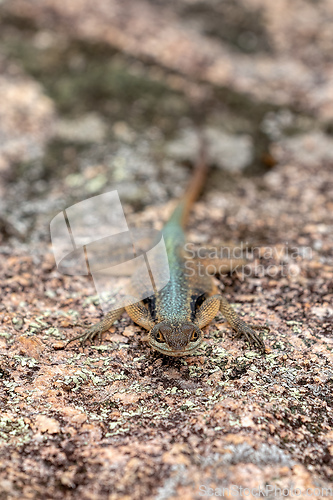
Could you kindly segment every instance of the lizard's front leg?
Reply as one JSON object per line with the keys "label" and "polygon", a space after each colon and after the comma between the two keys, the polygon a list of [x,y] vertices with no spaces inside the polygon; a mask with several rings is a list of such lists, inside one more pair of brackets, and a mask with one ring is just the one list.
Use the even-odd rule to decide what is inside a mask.
{"label": "lizard's front leg", "polygon": [[151,330],[154,326],[154,322],[149,311],[142,302],[138,302],[125,307],[126,311],[133,321],[147,330]]}
{"label": "lizard's front leg", "polygon": [[211,322],[220,310],[231,326],[235,330],[239,336],[244,335],[250,344],[258,348],[261,352],[265,352],[265,346],[263,341],[254,329],[270,331],[269,327],[265,326],[248,324],[240,318],[226,299],[221,295],[213,295],[204,301],[198,310],[196,316],[199,327],[202,328]]}
{"label": "lizard's front leg", "polygon": [[97,335],[99,342],[103,333],[110,329],[114,322],[123,314],[125,309],[133,321],[148,330],[152,328],[154,324],[149,312],[141,301],[127,306],[123,308],[111,311],[99,322],[89,328],[79,335],[69,340],[64,347],[65,348],[72,342],[79,339],[82,346],[87,340],[92,341]]}
{"label": "lizard's front leg", "polygon": [[79,339],[82,346],[88,340],[92,342],[97,335],[100,342],[102,334],[110,328],[117,319],[121,316],[124,311],[124,307],[120,309],[114,310],[107,313],[105,317],[99,322],[93,325],[78,336],[74,337],[67,342],[64,347],[65,348],[72,342]]}

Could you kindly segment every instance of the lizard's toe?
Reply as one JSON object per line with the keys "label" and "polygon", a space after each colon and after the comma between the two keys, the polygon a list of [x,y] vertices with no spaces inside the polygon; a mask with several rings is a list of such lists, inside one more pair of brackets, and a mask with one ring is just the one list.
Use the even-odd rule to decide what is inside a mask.
{"label": "lizard's toe", "polygon": [[250,345],[257,348],[262,352],[265,352],[265,345],[263,341],[259,335],[252,329],[252,324],[251,326],[247,325],[242,332],[245,336]]}
{"label": "lizard's toe", "polygon": [[75,337],[74,337],[67,342],[64,347],[65,348],[71,343],[76,340],[79,340],[81,346],[84,347],[84,345],[88,340],[92,343],[96,335],[98,335],[99,342],[101,340],[102,332],[97,326],[93,326],[79,335]]}

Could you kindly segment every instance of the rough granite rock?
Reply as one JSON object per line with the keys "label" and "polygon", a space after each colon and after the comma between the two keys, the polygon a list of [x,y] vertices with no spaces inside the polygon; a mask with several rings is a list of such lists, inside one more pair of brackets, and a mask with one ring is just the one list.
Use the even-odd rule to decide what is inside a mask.
{"label": "rough granite rock", "polygon": [[[82,499],[201,498],[199,488],[263,487],[300,489],[303,499],[307,488],[330,488],[333,480],[333,374],[332,299],[333,295],[332,250],[332,189],[331,165],[299,165],[295,157],[290,157],[261,179],[240,179],[234,190],[214,187],[195,208],[189,231],[190,239],[200,245],[201,233],[207,234],[209,243],[218,247],[222,237],[232,241],[247,241],[256,247],[251,276],[232,275],[217,282],[247,320],[270,324],[271,332],[264,337],[269,352],[263,357],[247,348],[242,339],[233,340],[230,328],[218,318],[206,330],[206,341],[196,355],[174,360],[152,352],[145,341],[145,333],[125,315],[104,337],[102,343],[81,349],[76,344],[62,351],[63,341],[81,330],[75,324],[84,320],[90,325],[100,317],[91,283],[85,278],[62,276],[55,270],[52,254],[26,256],[13,250],[10,255],[1,254],[1,327],[2,373],[0,434],[2,441],[1,489],[6,498],[78,498]],[[166,217],[165,206],[147,209],[144,218],[157,221]],[[297,247],[297,254],[289,252]]]}
{"label": "rough granite rock", "polygon": [[[212,32],[201,17],[202,1],[178,0],[167,5],[147,0],[96,0],[92,6],[90,0],[80,0],[64,3],[53,0],[6,0],[3,9],[12,15],[33,20],[40,28],[55,30],[70,26],[70,35],[78,38],[107,43],[130,55],[148,60],[195,80],[199,79],[215,85],[232,87],[235,91],[247,93],[259,100],[284,105],[299,106],[303,109],[316,113],[321,119],[329,121],[333,119],[333,65],[331,55],[333,40],[332,22],[333,16],[333,3],[329,0],[323,0],[318,3],[305,0],[298,0],[291,3],[286,0],[276,0],[272,3],[265,0],[238,0],[236,6],[239,25],[247,17],[255,18],[253,30],[244,31],[246,37],[254,39],[258,21],[265,25],[268,50],[250,54],[241,53],[223,39],[223,20],[230,10],[230,2],[221,2],[220,6],[211,0],[206,7],[214,8],[210,18],[215,16],[217,22],[222,23],[222,28],[213,36],[204,36]],[[199,13],[191,23],[191,8]]]}
{"label": "rough granite rock", "polygon": [[[0,499],[86,500],[199,499],[203,494],[233,498],[256,498],[260,487],[268,498],[322,496],[328,496],[333,483],[333,188],[332,129],[328,126],[332,116],[332,1],[240,0],[176,0],[169,2],[134,0],[74,0],[68,3],[51,0],[11,0],[0,3],[2,36],[0,47],[10,55],[2,67],[0,119],[2,166],[15,165],[1,180],[0,255]],[[125,199],[124,208],[132,225],[162,227],[189,178],[192,149],[182,150],[184,165],[172,159],[166,131],[172,129],[173,141],[197,122],[223,137],[228,148],[216,148],[204,194],[192,210],[187,238],[198,248],[207,247],[248,253],[249,263],[242,272],[216,277],[216,283],[246,321],[269,324],[271,331],[265,335],[266,355],[249,350],[243,339],[234,339],[231,329],[220,316],[205,330],[205,342],[196,354],[182,359],[166,358],[148,348],[145,332],[125,315],[103,337],[102,342],[82,348],[75,342],[64,351],[64,342],[101,318],[96,292],[90,278],[63,276],[56,270],[49,237],[49,221],[63,208],[117,186]],[[236,137],[249,137],[242,150],[253,162],[243,174],[215,168],[223,151],[235,151]],[[38,156],[49,135],[53,106],[59,106],[59,93],[54,92],[53,81],[63,84],[66,106],[44,156]],[[180,87],[181,97],[158,86],[157,98],[144,106],[156,89],[152,73],[172,87]],[[198,87],[207,101],[193,101],[191,92]],[[44,98],[43,84],[55,101]],[[133,55],[141,70],[133,73]],[[225,92],[215,95],[216,87],[226,86]],[[188,109],[196,106],[196,120]],[[118,58],[118,63],[110,67],[108,62]],[[147,113],[145,127],[140,120]]]}
{"label": "rough granite rock", "polygon": [[42,157],[46,142],[51,138],[54,113],[54,107],[52,102],[43,92],[39,84],[26,75],[13,63],[0,58],[0,93],[1,97],[0,116],[0,171],[6,170],[12,165],[21,161],[30,161]]}

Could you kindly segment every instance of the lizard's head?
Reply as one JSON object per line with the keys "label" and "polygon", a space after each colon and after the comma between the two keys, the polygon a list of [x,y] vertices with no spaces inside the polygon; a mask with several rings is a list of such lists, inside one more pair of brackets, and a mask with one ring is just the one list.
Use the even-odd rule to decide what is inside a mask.
{"label": "lizard's head", "polygon": [[191,354],[199,347],[203,340],[203,335],[199,327],[193,323],[189,322],[176,323],[167,321],[163,321],[163,322],[156,324],[149,333],[149,343],[152,348],[166,355],[173,356],[182,356]]}

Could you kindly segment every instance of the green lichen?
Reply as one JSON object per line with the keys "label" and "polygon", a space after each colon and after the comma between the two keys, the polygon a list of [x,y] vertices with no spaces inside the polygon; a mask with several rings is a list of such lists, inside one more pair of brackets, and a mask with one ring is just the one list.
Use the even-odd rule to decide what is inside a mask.
{"label": "green lichen", "polygon": [[46,339],[50,337],[54,337],[54,338],[62,340],[66,339],[66,336],[64,332],[55,327],[51,327],[46,330],[45,330],[44,334],[43,339]]}
{"label": "green lichen", "polygon": [[30,368],[32,368],[38,364],[38,361],[35,359],[30,357],[15,355],[12,357],[17,360],[21,365],[23,367],[27,366]]}
{"label": "green lichen", "polygon": [[0,332],[0,337],[3,337],[7,339],[11,338],[12,336],[10,333],[6,332]]}
{"label": "green lichen", "polygon": [[22,417],[12,418],[5,416],[2,417],[0,417],[0,438],[4,441],[8,442],[15,438],[15,441],[19,441],[22,444],[30,440],[30,428],[28,424],[24,420]]}

